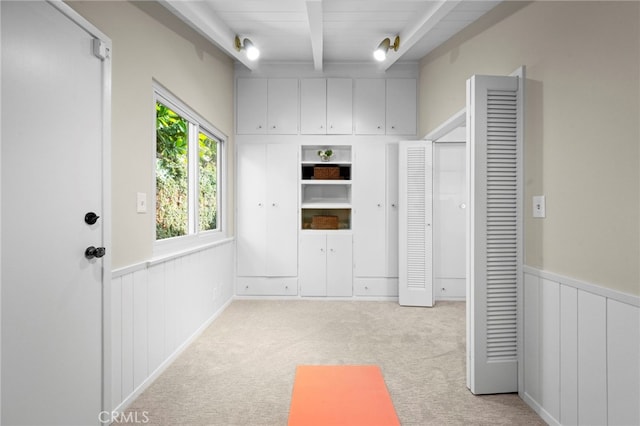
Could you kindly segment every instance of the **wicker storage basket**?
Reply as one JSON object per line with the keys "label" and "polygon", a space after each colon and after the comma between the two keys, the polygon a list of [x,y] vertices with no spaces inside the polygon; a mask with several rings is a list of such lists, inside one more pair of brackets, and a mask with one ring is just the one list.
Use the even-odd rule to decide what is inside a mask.
{"label": "wicker storage basket", "polygon": [[311,229],[338,229],[339,223],[338,216],[330,215],[316,215],[312,217]]}
{"label": "wicker storage basket", "polygon": [[341,178],[340,173],[340,167],[314,167],[314,179],[329,180],[336,180]]}

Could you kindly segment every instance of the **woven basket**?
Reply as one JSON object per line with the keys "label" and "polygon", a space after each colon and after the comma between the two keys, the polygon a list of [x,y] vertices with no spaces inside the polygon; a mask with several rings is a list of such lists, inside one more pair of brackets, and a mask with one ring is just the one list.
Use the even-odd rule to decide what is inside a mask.
{"label": "woven basket", "polygon": [[340,167],[314,167],[314,179],[327,180],[334,180],[341,179],[340,172]]}
{"label": "woven basket", "polygon": [[338,216],[328,215],[316,215],[312,217],[311,229],[338,229],[339,223]]}

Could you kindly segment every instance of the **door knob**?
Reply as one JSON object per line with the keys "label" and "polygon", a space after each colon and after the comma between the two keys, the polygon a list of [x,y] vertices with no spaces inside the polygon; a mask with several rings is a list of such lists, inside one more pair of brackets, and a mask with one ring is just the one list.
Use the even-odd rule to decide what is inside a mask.
{"label": "door knob", "polygon": [[100,216],[93,212],[89,212],[85,215],[84,219],[85,223],[89,225],[94,225],[97,221]]}
{"label": "door knob", "polygon": [[99,258],[103,257],[106,253],[106,249],[103,247],[99,247],[89,246],[85,251],[85,257],[88,259]]}

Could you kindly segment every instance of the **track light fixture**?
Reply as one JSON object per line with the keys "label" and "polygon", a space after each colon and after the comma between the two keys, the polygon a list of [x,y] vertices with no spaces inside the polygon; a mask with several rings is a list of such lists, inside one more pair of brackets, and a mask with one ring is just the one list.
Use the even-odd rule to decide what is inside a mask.
{"label": "track light fixture", "polygon": [[378,61],[384,61],[390,48],[397,52],[400,44],[400,37],[396,36],[392,45],[390,38],[386,38],[380,43],[376,49],[373,54],[374,58]]}
{"label": "track light fixture", "polygon": [[246,38],[242,41],[240,39],[236,34],[234,43],[236,51],[240,51],[245,50],[248,59],[252,61],[257,59],[259,57],[260,53],[259,49],[252,43],[250,39]]}

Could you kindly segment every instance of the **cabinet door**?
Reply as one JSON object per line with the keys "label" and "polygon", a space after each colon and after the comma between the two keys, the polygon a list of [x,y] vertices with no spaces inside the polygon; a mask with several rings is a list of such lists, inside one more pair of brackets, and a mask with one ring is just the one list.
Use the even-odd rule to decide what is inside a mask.
{"label": "cabinet door", "polygon": [[297,196],[298,192],[297,183],[298,174],[297,169],[298,162],[297,157],[298,149],[296,145],[278,144],[271,144],[267,146],[266,159],[267,168],[266,183],[266,198],[265,209],[267,213],[266,228],[266,276],[297,276]]}
{"label": "cabinet door", "polygon": [[330,234],[326,236],[327,243],[326,292],[327,296],[352,296],[353,292],[353,272],[352,249],[352,235],[336,234],[332,235]]}
{"label": "cabinet door", "polygon": [[398,176],[398,172],[399,152],[397,143],[389,143],[386,148],[386,216],[387,225],[386,234],[387,236],[386,241],[387,277],[398,277],[398,237],[399,218],[398,201],[399,197],[398,193],[399,189]]}
{"label": "cabinet door", "polygon": [[297,134],[298,130],[298,79],[268,79],[268,102],[267,115],[268,129],[267,133],[272,134]]}
{"label": "cabinet door", "polygon": [[391,135],[416,135],[416,124],[417,88],[415,79],[388,79],[386,82],[386,134]]}
{"label": "cabinet door", "polygon": [[324,79],[301,79],[301,113],[300,122],[301,134],[327,134],[327,129],[326,117],[327,113],[327,81]]}
{"label": "cabinet door", "polygon": [[371,143],[370,145],[360,146],[356,153],[356,162],[354,170],[356,177],[354,181],[354,207],[355,211],[354,224],[355,275],[359,277],[386,277],[386,207],[385,145],[380,143]]}
{"label": "cabinet door", "polygon": [[352,79],[327,79],[327,85],[326,116],[327,134],[353,134],[353,100],[353,86]]}
{"label": "cabinet door", "polygon": [[326,234],[301,233],[300,238],[300,272],[299,276],[300,288],[300,294],[303,296],[327,296],[326,280],[327,278],[326,271],[327,266],[326,257]]}
{"label": "cabinet door", "polygon": [[237,272],[239,276],[264,276],[266,264],[264,255],[266,248],[266,233],[267,225],[265,208],[266,174],[266,149],[264,145],[238,145],[237,150],[237,243]]}
{"label": "cabinet door", "polygon": [[267,118],[267,79],[237,79],[237,134],[266,134]]}
{"label": "cabinet door", "polygon": [[380,135],[385,134],[385,79],[355,79],[355,106],[354,110],[355,116],[355,133],[365,135]]}

